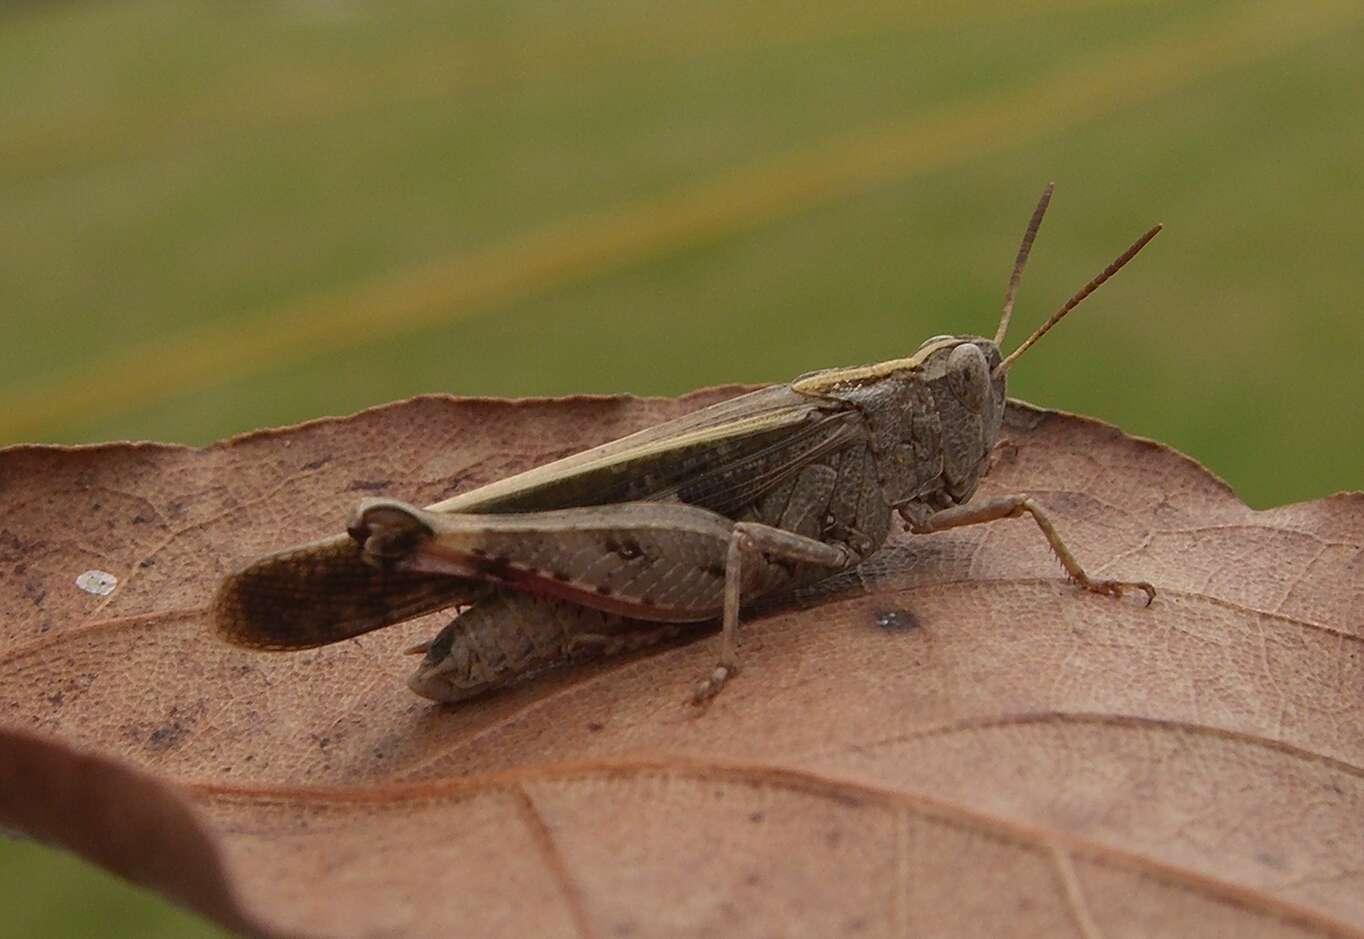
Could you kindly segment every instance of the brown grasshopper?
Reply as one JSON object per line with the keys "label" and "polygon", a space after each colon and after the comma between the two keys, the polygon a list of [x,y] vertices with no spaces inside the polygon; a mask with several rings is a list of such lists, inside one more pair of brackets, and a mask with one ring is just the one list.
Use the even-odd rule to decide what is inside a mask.
{"label": "brown grasshopper", "polygon": [[970,503],[997,439],[1004,410],[1006,372],[1025,350],[1132,258],[1161,228],[1153,227],[1069,300],[1006,358],[999,353],[1025,263],[1053,190],[1047,185],[1024,233],[995,337],[935,336],[907,357],[876,364],[811,372],[787,384],[770,386],[420,509],[390,499],[366,499],[354,510],[346,534],[267,556],[226,579],[213,604],[216,631],[228,642],[260,649],[299,649],[330,643],[451,605],[465,607],[433,640],[412,650],[425,656],[408,683],[417,694],[442,702],[459,701],[568,660],[638,648],[676,634],[685,623],[722,619],[719,662],[692,699],[707,702],[737,671],[736,635],[741,604],[850,570],[882,547],[897,514],[911,533],[926,533],[1030,513],[1073,582],[1087,590],[1116,596],[1131,588],[1156,595],[1150,583],[1092,579],[1064,544],[1042,506],[1024,494]]}

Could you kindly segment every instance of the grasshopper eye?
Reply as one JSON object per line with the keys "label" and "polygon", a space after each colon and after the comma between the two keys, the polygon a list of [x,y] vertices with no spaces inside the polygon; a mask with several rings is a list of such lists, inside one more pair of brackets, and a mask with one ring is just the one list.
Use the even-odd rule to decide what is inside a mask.
{"label": "grasshopper eye", "polygon": [[981,414],[991,393],[991,380],[985,356],[978,346],[970,343],[963,343],[952,350],[948,359],[947,372],[949,384],[955,396],[973,412]]}

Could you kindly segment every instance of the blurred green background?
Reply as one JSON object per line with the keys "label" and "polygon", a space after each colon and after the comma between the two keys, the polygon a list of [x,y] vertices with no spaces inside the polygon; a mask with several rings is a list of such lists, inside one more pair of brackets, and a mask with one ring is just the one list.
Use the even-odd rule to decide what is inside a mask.
{"label": "blurred green background", "polygon": [[[1015,317],[1015,341],[1154,220],[1169,226],[1140,259],[1010,372],[1013,395],[1100,417],[1190,453],[1260,507],[1361,487],[1364,240],[1364,11],[1358,2],[1120,2],[1052,0],[976,3],[493,2],[384,4],[357,2],[69,2],[8,4],[0,22],[0,443],[144,438],[198,443],[425,392],[510,396],[605,392],[668,394],[719,382],[784,380],[811,368],[893,358],[936,332],[991,333],[1019,234],[1043,182],[1059,182]],[[0,915],[27,935],[214,935],[213,929],[70,859],[27,844],[0,843]]]}

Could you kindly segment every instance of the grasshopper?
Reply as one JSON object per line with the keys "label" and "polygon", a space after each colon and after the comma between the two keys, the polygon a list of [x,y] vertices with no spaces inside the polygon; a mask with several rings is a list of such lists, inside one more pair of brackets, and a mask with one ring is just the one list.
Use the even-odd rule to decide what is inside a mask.
{"label": "grasshopper", "polygon": [[1072,297],[1006,358],[1000,353],[1023,270],[1053,190],[1047,185],[1030,219],[1012,271],[995,337],[934,336],[904,359],[807,373],[787,384],[769,386],[443,501],[424,510],[392,499],[365,499],[354,509],[345,534],[264,557],[225,579],[212,605],[215,629],[228,642],[259,649],[301,649],[327,644],[451,605],[463,608],[432,640],[411,650],[424,656],[408,685],[418,694],[443,703],[459,701],[570,660],[646,646],[677,634],[687,623],[722,620],[719,661],[691,698],[706,703],[738,672],[737,633],[741,605],[854,568],[883,546],[897,515],[909,533],[924,533],[1030,514],[1072,581],[1085,590],[1116,596],[1133,589],[1155,598],[1152,584],[1091,578],[1065,545],[1042,505],[1022,493],[971,503],[1000,432],[1007,370],[1032,344],[1139,252],[1162,227],[1154,226]]}

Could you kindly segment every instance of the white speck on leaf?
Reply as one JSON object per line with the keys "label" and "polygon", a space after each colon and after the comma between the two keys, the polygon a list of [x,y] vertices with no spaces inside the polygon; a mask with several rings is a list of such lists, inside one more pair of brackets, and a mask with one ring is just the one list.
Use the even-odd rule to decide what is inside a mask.
{"label": "white speck on leaf", "polygon": [[102,570],[92,569],[81,573],[75,580],[77,587],[86,592],[101,596],[109,595],[117,586],[118,580],[116,576]]}

